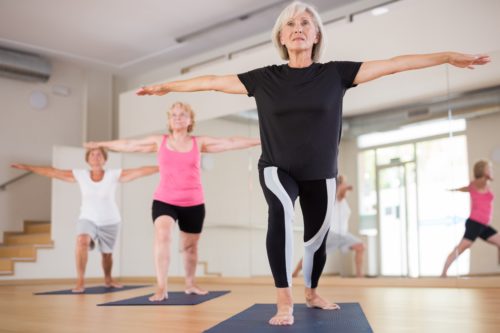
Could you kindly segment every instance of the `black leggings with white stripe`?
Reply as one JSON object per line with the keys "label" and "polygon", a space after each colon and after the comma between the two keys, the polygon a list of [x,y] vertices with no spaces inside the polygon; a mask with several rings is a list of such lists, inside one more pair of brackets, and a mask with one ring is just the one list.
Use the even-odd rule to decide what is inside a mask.
{"label": "black leggings with white stripe", "polygon": [[329,229],[335,194],[335,178],[330,179],[298,181],[285,172],[275,167],[267,167],[259,171],[260,181],[265,197],[269,207],[268,228],[266,243],[268,257],[276,288],[284,288],[292,286],[293,256],[293,225],[295,200],[299,197],[304,221],[304,246],[303,271],[306,288],[316,288],[326,261],[326,253],[325,248],[326,238]]}

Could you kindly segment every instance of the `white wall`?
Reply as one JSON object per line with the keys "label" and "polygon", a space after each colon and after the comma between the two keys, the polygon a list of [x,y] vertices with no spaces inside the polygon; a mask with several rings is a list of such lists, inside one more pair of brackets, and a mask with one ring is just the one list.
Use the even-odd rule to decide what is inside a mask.
{"label": "white wall", "polygon": [[86,97],[85,118],[85,131],[84,136],[86,141],[102,141],[112,139],[113,126],[113,89],[114,83],[112,74],[94,70],[87,70],[85,74],[86,80],[85,92]]}
{"label": "white wall", "polygon": [[[12,162],[35,164],[50,165],[52,158],[52,146],[56,144],[81,145],[82,139],[82,124],[84,96],[84,73],[81,69],[65,63],[55,62],[53,66],[53,73],[48,83],[32,83],[0,78],[0,162],[0,184],[23,173],[9,167]],[[0,191],[0,237],[3,237],[3,231],[12,230],[22,230],[22,220],[50,220],[50,181],[37,176],[31,175],[10,186],[4,191]],[[43,110],[36,110],[30,107],[29,100],[30,93],[37,90],[42,91],[48,95],[48,107]],[[71,95],[66,97],[52,94],[52,85],[63,85],[71,89]]]}
{"label": "white wall", "polygon": [[[0,160],[0,184],[24,173],[9,167],[13,162],[42,165],[50,165],[52,158],[52,146],[57,145],[67,145],[80,146],[84,141],[110,139],[112,131],[112,75],[108,73],[87,69],[63,61],[52,61],[53,68],[50,80],[46,83],[33,83],[3,78],[0,77]],[[22,230],[24,220],[50,220],[50,185],[50,181],[35,175],[31,175],[7,187],[6,191],[0,191],[0,242],[3,240],[3,231],[18,231]],[[43,110],[33,109],[29,103],[29,97],[32,91],[43,91],[48,97],[48,106]],[[63,96],[52,91],[56,85],[68,88],[69,96]]]}

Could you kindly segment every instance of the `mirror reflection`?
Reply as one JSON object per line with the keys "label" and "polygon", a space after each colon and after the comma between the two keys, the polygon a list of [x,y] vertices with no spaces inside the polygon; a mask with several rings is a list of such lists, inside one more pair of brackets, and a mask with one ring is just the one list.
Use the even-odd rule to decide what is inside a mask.
{"label": "mirror reflection", "polygon": [[[470,214],[469,194],[450,190],[467,186],[473,177],[472,169],[476,160],[489,158],[488,152],[495,149],[494,139],[486,148],[482,138],[484,131],[494,131],[491,124],[500,122],[500,86],[443,96],[368,114],[344,117],[344,129],[339,158],[340,171],[348,188],[344,195],[347,208],[335,217],[342,219],[351,243],[337,239],[330,252],[325,274],[344,276],[437,277],[441,275],[448,255],[460,242],[464,235],[466,221]],[[207,193],[207,230],[229,230],[244,243],[251,244],[243,250],[248,256],[247,269],[250,275],[266,275],[266,262],[261,258],[266,226],[266,211],[255,168],[260,154],[260,147],[251,150],[203,157],[203,175]],[[447,276],[476,276],[497,270],[496,252],[493,246],[478,244],[470,250],[465,250],[449,268]],[[258,125],[255,111],[249,111],[198,123],[198,131],[206,135],[221,135],[258,136]],[[300,208],[296,207],[295,233],[296,239],[295,264],[300,263],[302,227]],[[485,264],[484,257],[489,257],[489,264]],[[210,243],[210,234],[204,241]],[[355,249],[360,242],[361,250]]]}

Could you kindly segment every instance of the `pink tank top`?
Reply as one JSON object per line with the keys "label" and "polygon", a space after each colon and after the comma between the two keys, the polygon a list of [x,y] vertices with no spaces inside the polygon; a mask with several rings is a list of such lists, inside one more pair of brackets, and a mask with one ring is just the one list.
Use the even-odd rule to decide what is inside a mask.
{"label": "pink tank top", "polygon": [[469,190],[471,205],[470,219],[475,221],[486,225],[490,223],[492,218],[494,194],[489,190],[483,193],[478,191],[471,183],[469,186]]}
{"label": "pink tank top", "polygon": [[188,152],[179,152],[171,150],[167,146],[167,142],[168,136],[163,136],[161,145],[158,150],[157,157],[160,175],[160,182],[154,194],[154,199],[163,202],[173,205],[185,207],[199,205],[204,203],[204,195],[201,181],[200,160],[200,154],[195,137],[192,137],[192,149]]}

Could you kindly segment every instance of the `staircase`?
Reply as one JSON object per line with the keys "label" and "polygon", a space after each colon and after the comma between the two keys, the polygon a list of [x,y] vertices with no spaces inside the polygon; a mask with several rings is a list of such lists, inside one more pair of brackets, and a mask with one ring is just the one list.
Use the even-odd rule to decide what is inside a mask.
{"label": "staircase", "polygon": [[37,257],[37,248],[53,248],[53,242],[51,238],[50,228],[51,226],[50,222],[40,221],[25,221],[24,224],[23,232],[4,232],[4,243],[0,245],[0,275],[13,275],[14,273],[15,262],[35,262]]}

